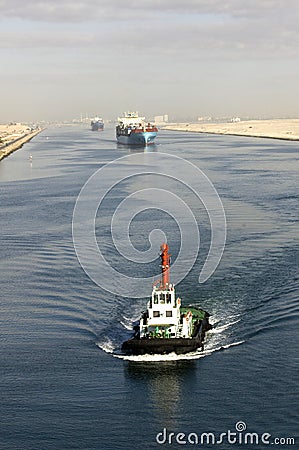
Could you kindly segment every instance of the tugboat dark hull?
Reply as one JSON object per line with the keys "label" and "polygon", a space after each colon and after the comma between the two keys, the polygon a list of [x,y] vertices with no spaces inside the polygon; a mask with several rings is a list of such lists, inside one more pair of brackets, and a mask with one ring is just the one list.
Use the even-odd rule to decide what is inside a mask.
{"label": "tugboat dark hull", "polygon": [[132,338],[124,342],[122,346],[122,351],[129,355],[159,354],[170,354],[168,353],[185,354],[194,351],[200,348],[203,350],[205,335],[206,332],[212,328],[208,320],[208,316],[202,320],[202,321],[197,330],[194,337],[190,338],[140,338],[138,333]]}

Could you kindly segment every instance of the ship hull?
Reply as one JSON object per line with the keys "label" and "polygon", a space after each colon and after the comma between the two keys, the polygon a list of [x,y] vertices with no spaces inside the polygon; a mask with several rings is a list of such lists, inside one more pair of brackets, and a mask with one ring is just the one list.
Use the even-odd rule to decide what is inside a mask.
{"label": "ship hull", "polygon": [[104,127],[104,124],[100,123],[95,123],[91,125],[91,131],[103,131]]}
{"label": "ship hull", "polygon": [[194,337],[190,338],[141,338],[137,335],[123,343],[122,348],[123,352],[129,355],[160,354],[167,354],[171,353],[180,354],[184,354],[198,350],[203,348],[205,337],[205,333],[212,328],[206,316],[202,321]]}
{"label": "ship hull", "polygon": [[153,144],[157,134],[157,132],[148,132],[147,131],[143,132],[132,133],[129,135],[117,134],[116,137],[118,142],[122,144],[129,145],[144,146],[148,145]]}

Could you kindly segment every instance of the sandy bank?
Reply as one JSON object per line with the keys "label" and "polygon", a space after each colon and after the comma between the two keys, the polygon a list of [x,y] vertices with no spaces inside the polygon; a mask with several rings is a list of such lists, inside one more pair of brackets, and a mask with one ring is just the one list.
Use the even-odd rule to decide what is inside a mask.
{"label": "sandy bank", "polygon": [[207,123],[203,124],[197,123],[187,123],[171,124],[161,127],[164,129],[176,131],[183,131],[205,133],[245,136],[291,140],[299,140],[299,119],[276,119],[274,120],[256,120],[222,123]]}
{"label": "sandy bank", "polygon": [[0,125],[0,161],[15,151],[22,147],[25,143],[29,141],[35,136],[43,130],[39,128],[34,130],[24,125]]}

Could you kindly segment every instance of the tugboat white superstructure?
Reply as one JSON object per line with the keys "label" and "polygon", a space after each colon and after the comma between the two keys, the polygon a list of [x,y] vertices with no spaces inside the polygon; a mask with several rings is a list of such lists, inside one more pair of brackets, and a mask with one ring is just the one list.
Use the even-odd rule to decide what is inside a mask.
{"label": "tugboat white superstructure", "polygon": [[209,314],[205,311],[199,308],[192,306],[182,306],[180,297],[176,297],[174,285],[170,283],[170,256],[168,252],[169,249],[167,244],[161,244],[162,279],[157,281],[153,287],[152,295],[147,305],[147,310],[143,313],[138,325],[135,328],[135,336],[122,344],[122,349],[125,353],[137,355],[149,353],[150,354],[162,354],[174,352],[178,354],[183,354],[203,347],[205,333],[212,327],[209,323]]}

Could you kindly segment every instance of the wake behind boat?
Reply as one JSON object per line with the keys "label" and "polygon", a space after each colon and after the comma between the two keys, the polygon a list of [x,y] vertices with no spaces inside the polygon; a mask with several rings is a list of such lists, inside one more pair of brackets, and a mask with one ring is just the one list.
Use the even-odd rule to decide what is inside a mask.
{"label": "wake behind boat", "polygon": [[135,332],[133,337],[122,344],[122,351],[127,354],[132,355],[155,354],[165,354],[169,353],[184,354],[198,349],[203,347],[206,332],[212,328],[209,322],[209,313],[195,306],[182,306],[180,298],[175,296],[175,289],[174,285],[170,283],[170,256],[168,252],[168,245],[164,243],[160,247],[161,255],[160,253],[162,268],[162,279],[157,281],[153,287],[152,294],[147,306],[147,310],[142,315],[139,321],[139,324],[134,327]]}
{"label": "wake behind boat", "polygon": [[153,143],[158,131],[157,127],[149,122],[145,122],[145,117],[139,117],[137,112],[129,112],[124,114],[124,116],[118,118],[118,124],[116,127],[116,137],[118,142],[122,144],[133,145],[148,145]]}

